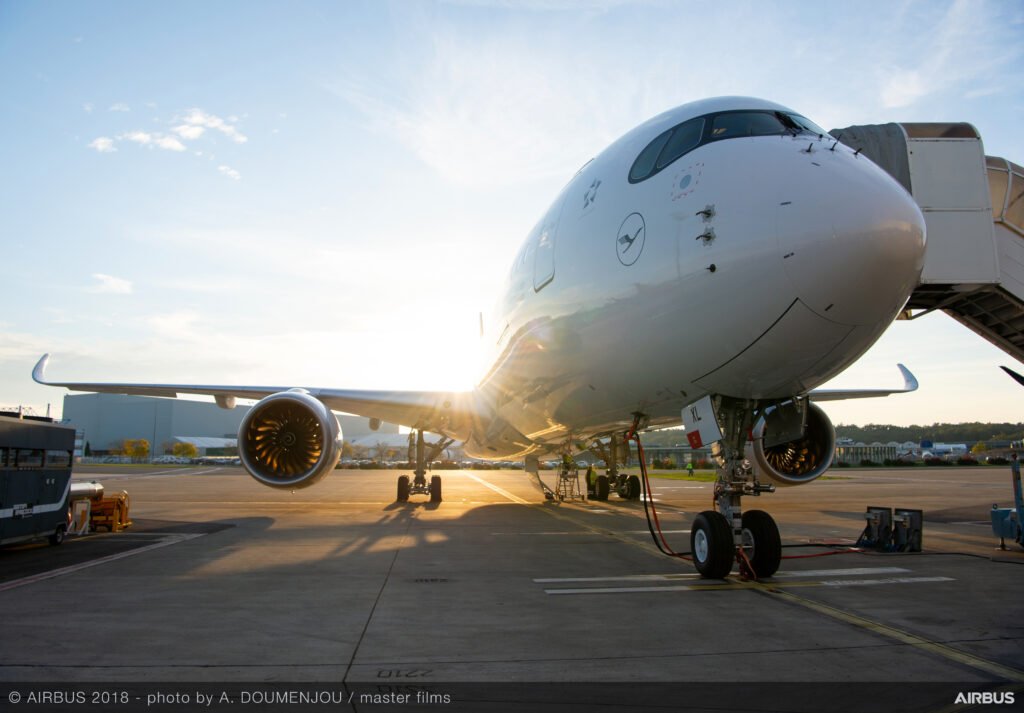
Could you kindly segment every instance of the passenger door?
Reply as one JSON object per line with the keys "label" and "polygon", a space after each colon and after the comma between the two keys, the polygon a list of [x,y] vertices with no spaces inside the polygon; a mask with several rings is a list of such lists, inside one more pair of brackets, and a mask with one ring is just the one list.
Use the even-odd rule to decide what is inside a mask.
{"label": "passenger door", "polygon": [[534,260],[534,289],[537,293],[553,280],[555,273],[555,242],[563,205],[568,191],[568,187],[559,196],[544,217],[537,231],[535,255]]}

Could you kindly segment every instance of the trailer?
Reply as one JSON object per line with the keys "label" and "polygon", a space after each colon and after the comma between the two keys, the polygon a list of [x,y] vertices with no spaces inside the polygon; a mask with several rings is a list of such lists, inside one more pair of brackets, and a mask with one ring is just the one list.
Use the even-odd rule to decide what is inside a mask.
{"label": "trailer", "polygon": [[1006,541],[1011,540],[1024,547],[1024,490],[1022,484],[1020,464],[1014,452],[1011,464],[1011,475],[1014,498],[1014,506],[1010,508],[1000,508],[997,504],[993,504],[990,515],[992,528],[995,535],[1000,538],[1000,549],[1006,550]]}
{"label": "trailer", "polygon": [[0,417],[0,546],[47,537],[52,545],[62,544],[68,529],[70,514],[71,470],[75,436],[75,429],[42,420]]}

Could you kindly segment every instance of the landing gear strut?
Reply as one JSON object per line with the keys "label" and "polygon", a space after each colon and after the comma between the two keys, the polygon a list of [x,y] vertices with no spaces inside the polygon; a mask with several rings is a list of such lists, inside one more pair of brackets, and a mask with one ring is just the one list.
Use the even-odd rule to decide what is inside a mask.
{"label": "landing gear strut", "polygon": [[428,484],[426,477],[426,465],[431,462],[453,442],[452,438],[444,437],[435,444],[426,444],[421,428],[410,433],[409,444],[409,461],[415,463],[414,476],[411,482],[409,475],[403,475],[398,478],[397,489],[397,502],[407,502],[410,495],[417,494],[429,495],[430,503],[440,503],[442,499],[442,481],[440,476],[432,476]]}
{"label": "landing gear strut", "polygon": [[691,549],[697,570],[706,578],[723,578],[729,574],[734,561],[739,563],[741,574],[753,578],[771,576],[777,571],[781,561],[781,542],[778,529],[773,519],[764,511],[754,510],[746,513],[742,512],[741,499],[744,495],[758,496],[774,490],[774,486],[758,483],[750,463],[745,458],[745,446],[757,412],[757,402],[718,397],[715,404],[723,437],[712,446],[712,454],[716,462],[718,475],[714,491],[716,511],[706,511],[697,516],[691,529]]}

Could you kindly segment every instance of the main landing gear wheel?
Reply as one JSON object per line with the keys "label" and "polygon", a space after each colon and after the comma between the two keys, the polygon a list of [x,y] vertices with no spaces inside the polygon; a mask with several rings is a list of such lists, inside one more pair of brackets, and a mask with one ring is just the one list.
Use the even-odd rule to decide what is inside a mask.
{"label": "main landing gear wheel", "polygon": [[398,477],[397,492],[397,502],[406,502],[409,500],[410,490],[410,478],[406,474]]}
{"label": "main landing gear wheel", "polygon": [[605,475],[600,475],[596,477],[595,482],[594,499],[598,501],[607,501],[610,490],[610,485],[609,478]]}
{"label": "main landing gear wheel", "polygon": [[735,552],[732,529],[724,516],[714,511],[704,511],[697,516],[691,528],[691,549],[694,563],[698,571],[703,577],[711,579],[723,579],[729,574],[734,560]]}
{"label": "main landing gear wheel", "polygon": [[441,476],[432,476],[429,487],[430,502],[434,503],[438,503],[442,502],[442,491]]}
{"label": "main landing gear wheel", "polygon": [[634,474],[623,479],[622,483],[617,487],[617,492],[620,497],[627,500],[638,500],[641,495],[641,486],[639,477]]}
{"label": "main landing gear wheel", "polygon": [[758,578],[769,577],[776,573],[780,565],[782,552],[779,530],[773,518],[767,512],[756,510],[752,510],[742,513],[743,541],[754,573]]}

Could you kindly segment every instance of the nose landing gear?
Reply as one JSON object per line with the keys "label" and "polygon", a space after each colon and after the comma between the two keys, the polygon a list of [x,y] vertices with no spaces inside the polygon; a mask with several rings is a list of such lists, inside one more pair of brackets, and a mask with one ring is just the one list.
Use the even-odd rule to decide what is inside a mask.
{"label": "nose landing gear", "polygon": [[[713,406],[712,419],[716,413],[723,427],[712,447],[712,453],[717,465],[718,477],[714,487],[715,509],[701,512],[691,526],[691,557],[699,573],[705,578],[722,579],[729,575],[734,563],[738,563],[741,576],[752,579],[770,577],[778,570],[782,556],[781,541],[777,525],[771,516],[760,510],[742,512],[741,499],[744,495],[758,496],[775,490],[774,485],[762,485],[755,477],[752,466],[745,458],[745,447],[757,410],[758,403],[720,397]],[[648,514],[648,524],[655,542],[661,551],[671,556],[684,557],[667,546],[657,524],[657,515],[655,509],[653,525]],[[641,454],[641,466],[646,484],[646,470],[637,432],[641,416],[637,414],[633,429],[627,435],[627,440],[636,440]]]}

